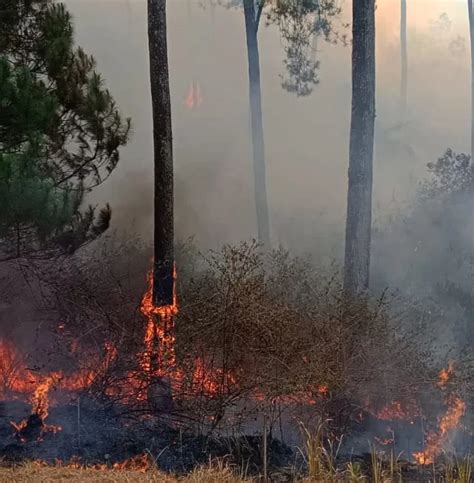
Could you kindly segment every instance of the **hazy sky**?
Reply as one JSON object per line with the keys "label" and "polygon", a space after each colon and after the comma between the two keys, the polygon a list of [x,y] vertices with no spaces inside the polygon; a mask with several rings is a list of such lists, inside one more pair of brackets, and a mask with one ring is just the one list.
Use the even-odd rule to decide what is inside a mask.
{"label": "hazy sky", "polygon": [[[179,237],[195,234],[203,245],[216,246],[223,242],[249,238],[256,235],[248,111],[248,84],[243,12],[213,6],[206,0],[168,0],[168,28],[176,174],[176,222]],[[399,95],[400,89],[399,0],[377,0],[377,122],[375,166],[375,216],[403,208],[414,195],[417,183],[425,174],[426,163],[435,159],[449,146],[458,151],[467,151],[469,141],[470,82],[467,8],[464,1],[408,0],[409,90],[409,109],[405,128],[400,130]],[[321,62],[320,83],[310,97],[298,98],[282,90],[280,75],[283,71],[284,45],[276,27],[262,27],[259,34],[262,71],[263,112],[266,140],[269,195],[273,242],[305,250],[320,249],[327,255],[339,255],[341,250],[347,185],[348,139],[350,116],[350,47],[334,46],[320,42],[317,55]],[[123,151],[120,165],[104,187],[94,195],[94,200],[112,202],[116,227],[133,224],[147,236],[151,230],[153,168],[145,0],[66,0],[74,16],[77,42],[97,58],[99,68],[123,112],[133,117],[134,133],[129,146]],[[199,85],[202,103],[197,109],[188,109],[185,102],[192,83]],[[342,1],[345,19],[349,18],[350,1]]]}

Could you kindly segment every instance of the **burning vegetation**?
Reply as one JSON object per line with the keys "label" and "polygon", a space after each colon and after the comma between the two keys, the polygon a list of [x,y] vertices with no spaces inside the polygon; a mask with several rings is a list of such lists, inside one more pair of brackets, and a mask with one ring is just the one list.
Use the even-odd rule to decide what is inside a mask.
{"label": "burning vegetation", "polygon": [[[86,266],[73,261],[60,272],[38,266],[33,278],[48,289],[48,301],[56,310],[55,338],[56,359],[48,362],[19,351],[11,340],[0,341],[0,362],[3,405],[15,408],[8,413],[10,429],[6,435],[4,452],[7,456],[15,443],[35,458],[85,459],[85,446],[97,445],[95,454],[111,451],[107,436],[102,443],[85,441],[89,425],[102,427],[126,440],[138,431],[147,436],[142,442],[135,436],[135,450],[118,451],[109,466],[149,449],[159,453],[167,444],[176,449],[178,434],[186,435],[179,445],[196,456],[196,441],[208,441],[210,435],[219,439],[229,430],[239,434],[264,430],[289,442],[301,439],[297,421],[310,428],[324,421],[324,440],[339,441],[341,453],[357,450],[362,456],[367,450],[367,439],[383,452],[400,451],[407,460],[430,466],[451,449],[468,407],[457,376],[459,363],[450,362],[438,373],[432,369],[432,361],[419,357],[419,340],[408,330],[414,311],[395,316],[391,308],[395,301],[383,298],[367,303],[344,305],[343,290],[333,275],[326,277],[307,260],[291,257],[283,250],[264,255],[254,243],[225,247],[222,251],[200,256],[191,244],[180,245],[175,270],[173,304],[156,308],[152,303],[152,276],[143,291],[141,266],[146,266],[146,254],[138,250],[131,255],[130,247],[104,242],[102,250],[92,254]],[[233,451],[227,442],[213,453],[217,458]],[[169,470],[176,467],[170,448]],[[70,451],[64,451],[64,442],[73,440]],[[260,446],[261,438],[247,444]],[[57,370],[47,370],[52,363]]]}
{"label": "burning vegetation", "polygon": [[446,449],[456,430],[460,429],[460,422],[465,413],[466,407],[465,401],[455,392],[449,391],[448,385],[455,376],[454,365],[454,361],[449,361],[448,367],[441,370],[439,374],[439,379],[436,385],[445,393],[445,400],[446,412],[438,417],[438,427],[434,430],[429,432],[426,437],[425,449],[420,452],[415,452],[413,455],[417,462],[424,465],[433,464],[438,456]]}

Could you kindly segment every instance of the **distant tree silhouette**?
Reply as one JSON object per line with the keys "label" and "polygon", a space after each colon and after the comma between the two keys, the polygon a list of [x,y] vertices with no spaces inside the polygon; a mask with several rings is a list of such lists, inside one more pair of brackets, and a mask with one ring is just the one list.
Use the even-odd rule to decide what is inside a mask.
{"label": "distant tree silhouette", "polygon": [[[239,8],[243,5],[245,22],[249,77],[249,88],[254,174],[258,240],[263,246],[270,246],[270,226],[266,176],[265,142],[262,106],[258,33],[264,11],[266,10],[267,25],[276,23],[284,40],[286,57],[285,64],[287,75],[282,77],[282,88],[299,96],[308,96],[318,82],[317,70],[320,64],[314,57],[311,47],[314,35],[323,35],[326,40],[334,42],[338,37],[333,28],[331,18],[337,16],[341,11],[336,0],[279,0],[275,2],[264,0],[221,0],[219,3],[227,8]],[[345,41],[344,35],[339,37]]]}
{"label": "distant tree silhouette", "polygon": [[260,63],[258,39],[258,30],[265,1],[259,1],[256,6],[254,0],[244,0],[244,12],[248,61],[249,77],[249,89],[252,139],[254,172],[255,195],[255,199],[257,218],[258,241],[266,247],[270,247],[270,228],[266,176],[265,148],[262,109],[260,67]]}

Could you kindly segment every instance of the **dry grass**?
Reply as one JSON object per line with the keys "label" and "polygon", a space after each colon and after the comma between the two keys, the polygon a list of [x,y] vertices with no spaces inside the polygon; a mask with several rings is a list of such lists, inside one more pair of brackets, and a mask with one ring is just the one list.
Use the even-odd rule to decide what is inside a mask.
{"label": "dry grass", "polygon": [[[399,483],[420,481],[437,481],[447,483],[468,483],[472,481],[472,460],[470,456],[460,459],[453,459],[444,464],[444,470],[436,471],[434,467],[431,475],[421,467],[411,469],[410,473],[403,476],[400,462],[392,455],[381,454],[372,449],[370,468],[362,468],[360,463],[352,462],[337,468],[334,460],[328,461],[328,456],[324,454],[327,450],[322,447],[321,431],[315,434],[307,432],[308,445],[305,449],[308,467],[306,476],[293,471],[291,480],[288,479],[290,474],[273,475],[271,481],[291,481],[295,483]],[[179,476],[163,473],[153,466],[145,471],[136,470],[100,469],[89,467],[49,466],[41,462],[31,462],[13,467],[0,467],[0,483],[52,483],[69,481],[83,483],[91,482],[116,483],[252,483],[264,482],[261,477],[249,477],[243,472],[221,460],[216,460],[208,465],[197,468],[190,473]]]}
{"label": "dry grass", "polygon": [[47,466],[37,463],[29,463],[11,468],[0,468],[0,483],[42,483],[71,481],[84,483],[88,482],[111,483],[175,483],[179,482],[200,483],[243,483],[253,481],[242,477],[236,476],[230,468],[224,465],[213,467],[198,468],[188,475],[183,477],[179,477],[168,475],[157,470],[151,470],[146,472],[117,470],[102,470],[90,468],[75,468],[56,466]]}

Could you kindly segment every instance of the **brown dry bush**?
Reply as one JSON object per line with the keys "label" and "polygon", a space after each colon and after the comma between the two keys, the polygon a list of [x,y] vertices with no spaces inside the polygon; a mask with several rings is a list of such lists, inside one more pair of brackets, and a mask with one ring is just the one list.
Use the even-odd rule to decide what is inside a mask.
{"label": "brown dry bush", "polygon": [[[199,271],[194,268],[190,276],[184,270],[180,279],[180,310],[176,323],[178,361],[191,374],[197,360],[206,367],[207,380],[203,386],[209,386],[211,380],[216,390],[212,396],[205,399],[198,411],[214,410],[212,422],[226,421],[223,410],[245,399],[261,401],[260,408],[267,410],[276,403],[312,405],[322,418],[335,418],[350,405],[382,404],[392,399],[413,401],[424,382],[432,376],[419,355],[418,339],[396,333],[403,320],[395,320],[390,316],[383,296],[376,300],[346,304],[337,271],[326,277],[307,260],[291,256],[284,249],[263,254],[255,243],[243,243],[236,246],[226,246],[220,251],[201,256]],[[216,404],[206,407],[210,400]]]}

